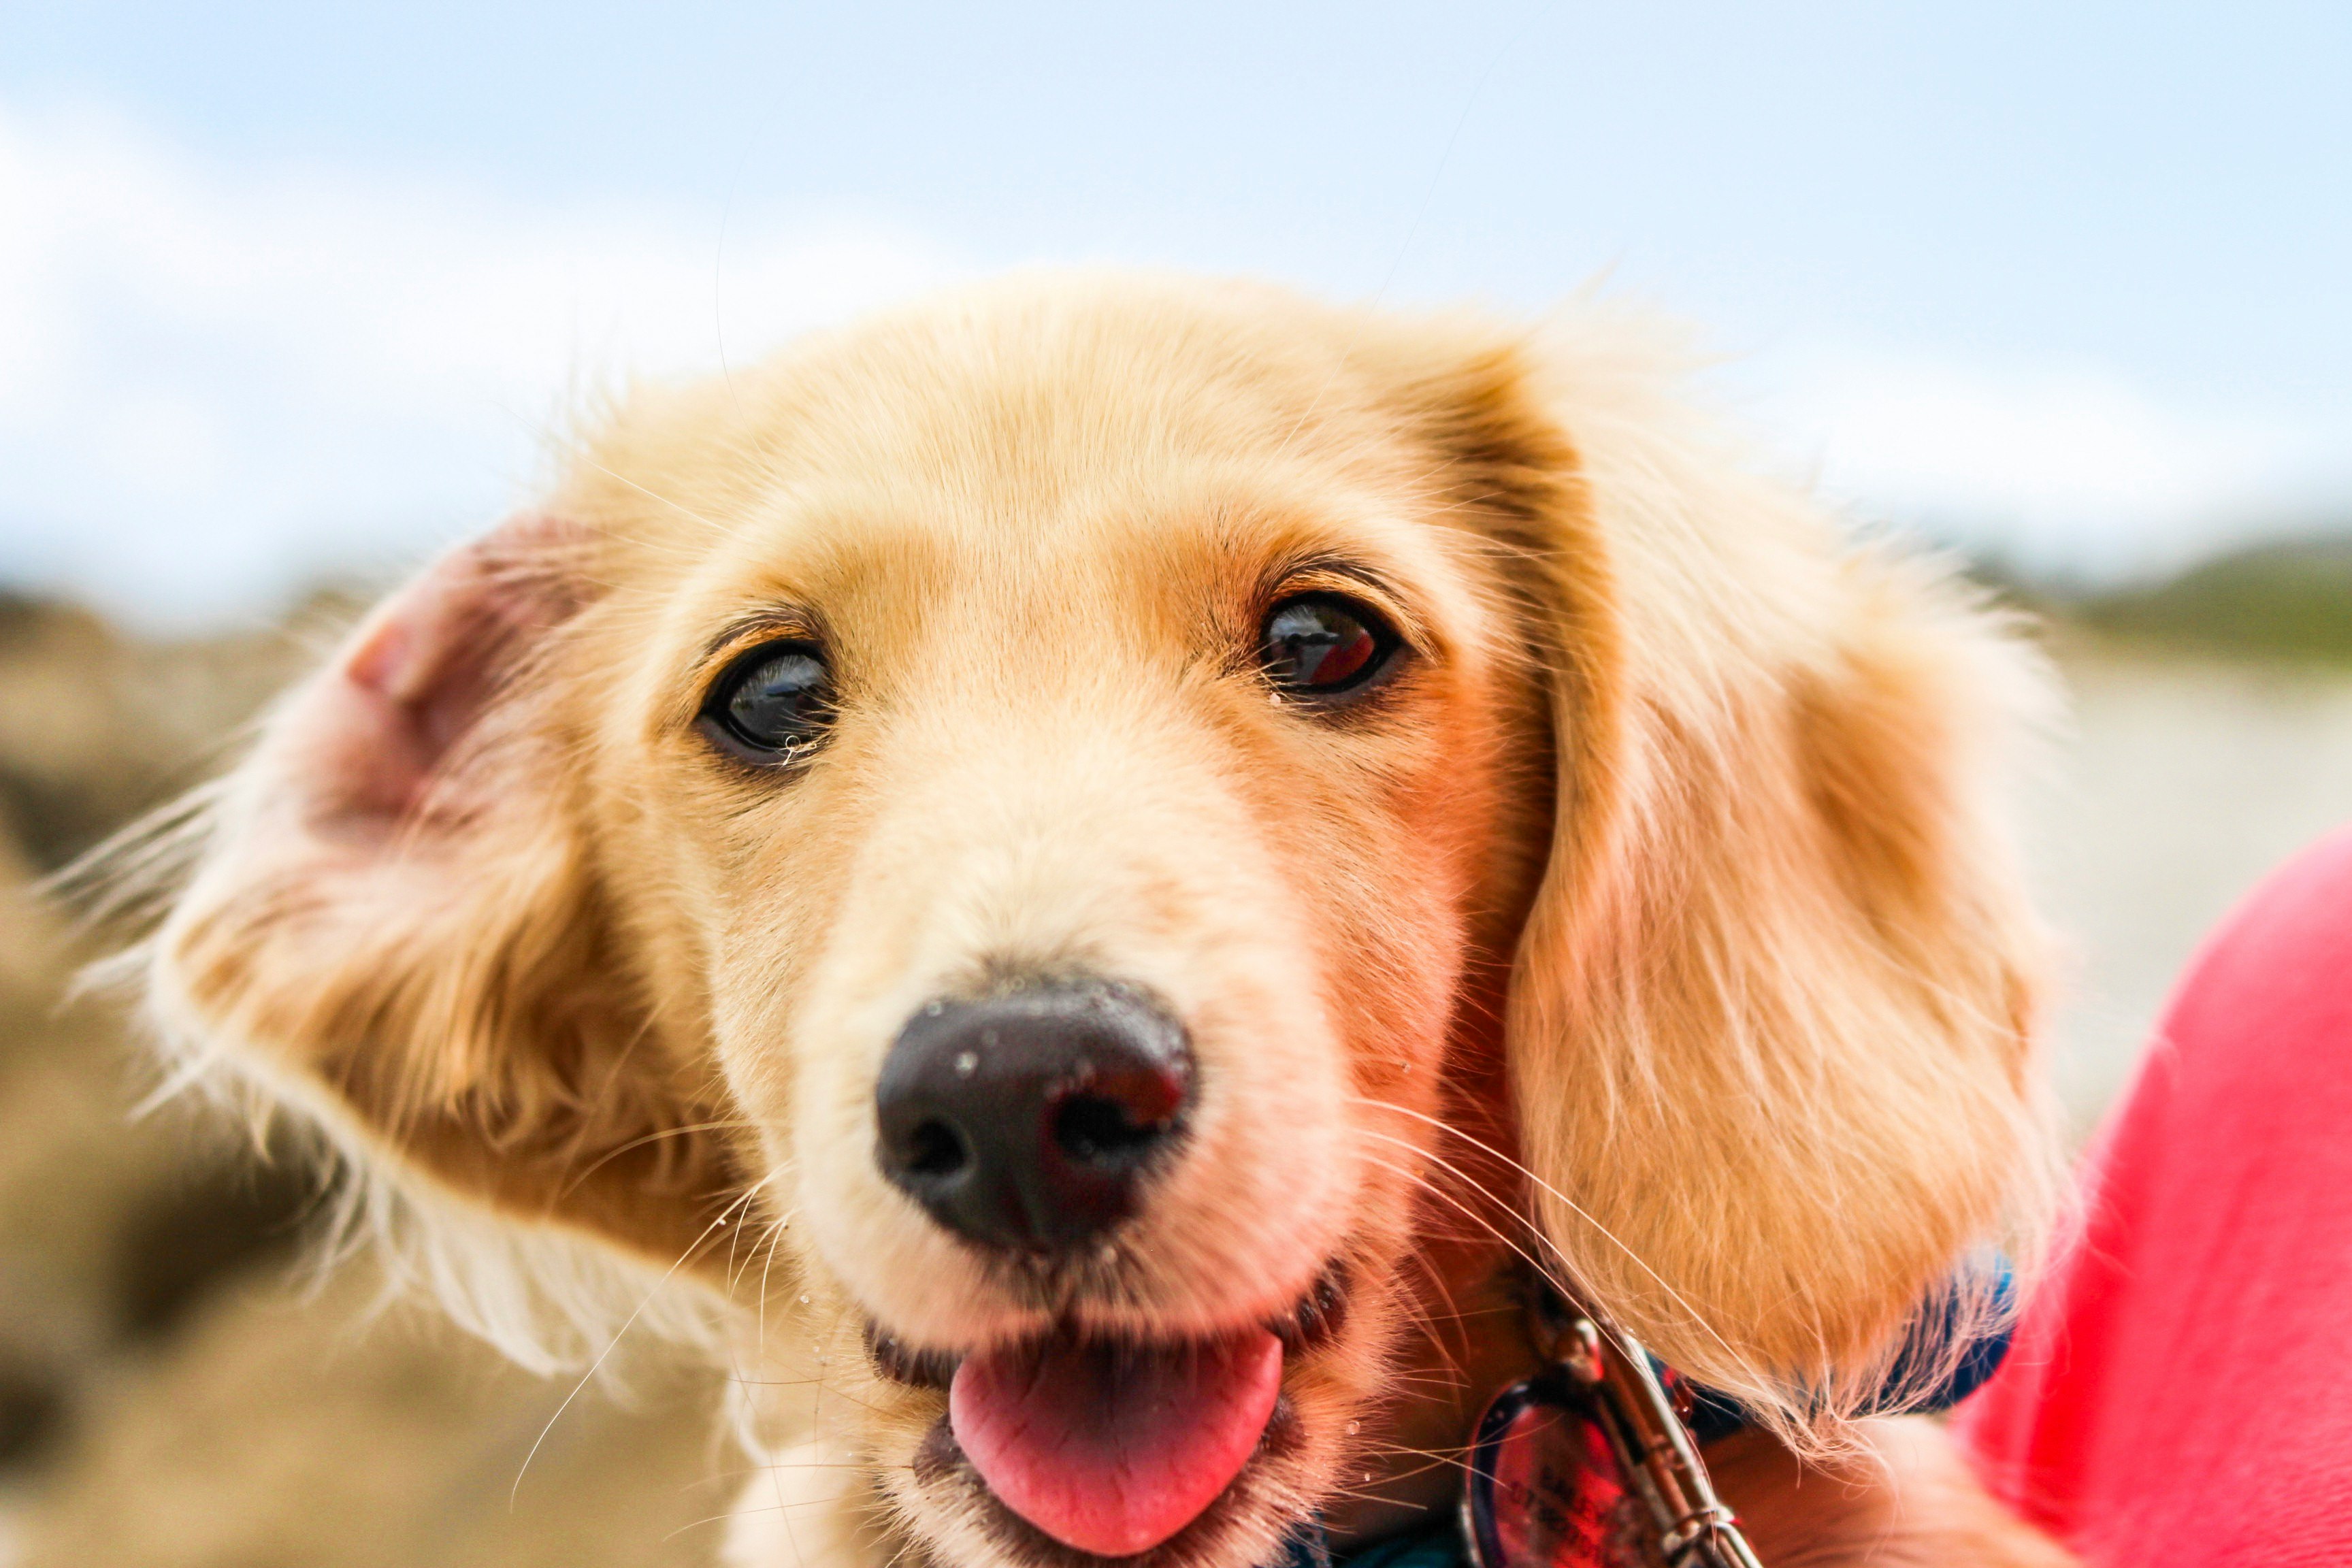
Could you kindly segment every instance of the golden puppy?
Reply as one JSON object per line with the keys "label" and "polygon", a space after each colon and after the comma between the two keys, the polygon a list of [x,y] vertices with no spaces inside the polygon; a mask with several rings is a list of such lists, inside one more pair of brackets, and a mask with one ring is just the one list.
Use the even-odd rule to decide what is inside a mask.
{"label": "golden puppy", "polygon": [[[1910,564],[1847,547],[1819,509],[1760,479],[1678,401],[1654,334],[1598,310],[1542,330],[1321,309],[1261,287],[1064,275],[981,288],[804,343],[751,374],[632,395],[534,510],[443,560],[378,609],[201,806],[187,875],[147,956],[152,1009],[194,1074],[229,1074],[325,1126],[358,1167],[363,1208],[413,1245],[452,1304],[525,1355],[552,1321],[588,1345],[686,1297],[739,1373],[761,1461],[730,1544],[740,1563],[837,1563],[1255,1568],[1316,1515],[1344,1548],[1443,1505],[1478,1404],[1533,1364],[1517,1306],[1546,1272],[1762,1419],[1726,1458],[1759,1531],[1830,1561],[1913,1544],[1944,1561],[2055,1561],[1974,1495],[1933,1434],[1845,1426],[1913,1314],[1979,1245],[2030,1247],[2042,1197],[2027,1038],[2039,953],[1988,793],[2032,667],[1966,596]],[[1797,1457],[1843,1439],[1876,1458],[1802,1491]]]}

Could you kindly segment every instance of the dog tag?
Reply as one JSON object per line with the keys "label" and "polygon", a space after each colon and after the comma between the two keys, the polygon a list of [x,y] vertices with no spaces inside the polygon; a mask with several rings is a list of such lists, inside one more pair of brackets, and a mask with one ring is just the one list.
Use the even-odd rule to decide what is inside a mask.
{"label": "dog tag", "polygon": [[1646,1510],[1609,1436],[1592,1394],[1554,1373],[1507,1386],[1489,1404],[1477,1426],[1464,1500],[1465,1530],[1476,1568],[1646,1568],[1655,1561]]}

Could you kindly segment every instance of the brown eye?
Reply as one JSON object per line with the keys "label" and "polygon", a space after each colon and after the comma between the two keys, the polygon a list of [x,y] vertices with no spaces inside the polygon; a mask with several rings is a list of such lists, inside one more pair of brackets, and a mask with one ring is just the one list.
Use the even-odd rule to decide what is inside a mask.
{"label": "brown eye", "polygon": [[1276,605],[1268,616],[1262,636],[1260,661],[1266,674],[1280,690],[1312,696],[1336,695],[1360,687],[1377,676],[1393,656],[1399,640],[1378,616],[1369,608],[1336,595],[1316,595],[1292,599]]}
{"label": "brown eye", "polygon": [[782,644],[757,648],[733,663],[714,686],[701,713],[703,731],[728,752],[749,761],[772,764],[796,761],[820,740],[832,717],[830,673],[819,649],[802,644]]}

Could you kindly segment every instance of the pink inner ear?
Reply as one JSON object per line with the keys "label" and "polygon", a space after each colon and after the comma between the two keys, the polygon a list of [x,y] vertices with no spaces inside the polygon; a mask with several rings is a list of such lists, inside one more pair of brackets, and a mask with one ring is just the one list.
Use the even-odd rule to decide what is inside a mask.
{"label": "pink inner ear", "polygon": [[363,830],[388,826],[411,812],[456,743],[480,720],[506,679],[540,636],[576,612],[582,603],[558,557],[578,530],[551,520],[527,516],[444,555],[376,609],[334,663],[299,700],[282,732],[297,756],[296,778],[314,826]]}

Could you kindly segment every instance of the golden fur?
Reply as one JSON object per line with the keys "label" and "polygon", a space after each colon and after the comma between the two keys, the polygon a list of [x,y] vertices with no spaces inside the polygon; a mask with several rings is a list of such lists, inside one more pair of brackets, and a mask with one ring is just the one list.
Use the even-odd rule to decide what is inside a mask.
{"label": "golden fur", "polygon": [[[396,594],[268,723],[250,758],[197,808],[186,881],[146,952],[152,1009],[195,1076],[229,1076],[317,1120],[353,1156],[366,1205],[472,1320],[526,1357],[595,1349],[646,1303],[742,1359],[751,1436],[776,1466],[745,1498],[739,1561],[881,1557],[909,1538],[953,1568],[1057,1560],[922,1448],[941,1396],[880,1374],[862,1347],[869,1323],[911,1348],[962,1352],[1061,1321],[1166,1340],[1281,1315],[1338,1261],[1350,1297],[1337,1335],[1286,1369],[1286,1417],[1230,1493],[1152,1562],[1248,1568],[1305,1509],[1370,1527],[1444,1489],[1399,1450],[1458,1443],[1472,1404],[1523,1354],[1505,1296],[1514,1257],[1540,1257],[1679,1367],[1757,1403],[1801,1449],[1877,1381],[1905,1321],[1974,1247],[2031,1255],[2045,1197],[2029,1044],[2042,950],[1997,823],[2003,753],[2041,695],[2032,660],[1964,592],[1917,563],[1850,543],[1818,506],[1764,478],[1677,394],[1678,355],[1653,327],[1592,306],[1530,332],[1470,315],[1419,318],[1319,308],[1268,288],[1054,275],[967,290],[802,344],[751,374],[631,395],[537,507]],[[1191,1030],[1207,1091],[1186,1152],[1099,1258],[1045,1291],[984,1267],[877,1173],[870,1119],[880,1057],[915,1007],[1006,972],[1075,969],[1127,976],[1169,1001]],[[823,752],[788,783],[726,764],[693,724],[715,670],[782,632],[823,641],[840,669],[839,718]],[[1345,723],[1293,711],[1249,662],[1270,599],[1319,585],[1371,601],[1408,644],[1402,671]]]}

